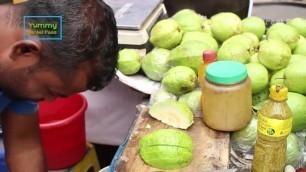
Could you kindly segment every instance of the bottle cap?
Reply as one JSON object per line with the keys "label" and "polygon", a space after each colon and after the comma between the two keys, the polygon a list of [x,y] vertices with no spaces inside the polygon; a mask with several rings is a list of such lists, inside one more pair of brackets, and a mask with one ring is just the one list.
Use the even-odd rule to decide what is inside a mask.
{"label": "bottle cap", "polygon": [[213,62],[217,60],[216,56],[216,52],[213,50],[205,50],[203,53],[203,61],[206,62]]}
{"label": "bottle cap", "polygon": [[288,89],[288,88],[281,85],[274,85],[270,87],[270,98],[277,101],[282,101],[287,99]]}
{"label": "bottle cap", "polygon": [[238,83],[242,81],[248,76],[247,71],[245,64],[239,62],[233,61],[223,60],[225,61],[219,61],[209,64],[206,69],[206,74],[205,76],[207,80],[212,82],[215,83],[225,85],[234,84]]}

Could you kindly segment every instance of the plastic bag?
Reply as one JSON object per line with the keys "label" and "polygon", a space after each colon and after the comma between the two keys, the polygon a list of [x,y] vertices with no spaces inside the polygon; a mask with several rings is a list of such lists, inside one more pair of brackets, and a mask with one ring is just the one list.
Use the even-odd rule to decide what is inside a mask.
{"label": "plastic bag", "polygon": [[238,152],[241,153],[253,153],[254,149],[254,148],[258,134],[257,133],[257,115],[253,115],[252,119],[248,125],[248,126],[238,131],[232,132],[230,136],[230,143],[233,150]]}
{"label": "plastic bag", "polygon": [[175,100],[176,102],[177,98],[174,94],[173,94],[169,92],[168,92],[162,87],[156,91],[152,93],[150,98],[149,105],[151,106],[159,102],[165,101],[168,100]]}

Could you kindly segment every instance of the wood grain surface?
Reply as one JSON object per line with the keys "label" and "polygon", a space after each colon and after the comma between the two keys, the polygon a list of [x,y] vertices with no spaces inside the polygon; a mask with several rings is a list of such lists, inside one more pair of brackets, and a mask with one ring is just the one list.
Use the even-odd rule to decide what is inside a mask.
{"label": "wood grain surface", "polygon": [[[200,117],[195,117],[193,125],[186,130],[181,130],[189,135],[192,139],[194,147],[194,157],[191,163],[187,166],[177,170],[167,170],[173,172],[189,172],[217,170],[228,169],[229,163],[229,133],[223,132],[219,132],[211,129],[206,126]],[[146,107],[140,114],[136,122],[131,135],[125,148],[119,160],[116,170],[118,172],[159,172],[164,170],[157,169],[150,166],[144,163],[139,154],[138,142],[141,137],[154,131],[160,129],[173,128],[151,117],[148,112]]]}

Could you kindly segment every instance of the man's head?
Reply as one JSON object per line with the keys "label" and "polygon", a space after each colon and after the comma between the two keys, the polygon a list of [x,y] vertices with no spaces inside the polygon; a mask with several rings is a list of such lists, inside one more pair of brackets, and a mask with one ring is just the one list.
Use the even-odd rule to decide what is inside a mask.
{"label": "man's head", "polygon": [[[12,97],[40,100],[38,99],[52,100],[58,96],[66,96],[89,89],[94,91],[101,89],[110,82],[115,73],[115,67],[117,67],[118,47],[117,30],[114,15],[110,7],[101,0],[31,0],[18,6],[8,8],[6,16],[7,24],[0,24],[0,33],[2,27],[9,27],[7,33],[13,33],[9,36],[0,34],[0,40],[5,46],[0,46],[0,88]],[[23,40],[23,16],[62,16],[63,20],[62,30],[63,32],[61,41],[51,41]]]}

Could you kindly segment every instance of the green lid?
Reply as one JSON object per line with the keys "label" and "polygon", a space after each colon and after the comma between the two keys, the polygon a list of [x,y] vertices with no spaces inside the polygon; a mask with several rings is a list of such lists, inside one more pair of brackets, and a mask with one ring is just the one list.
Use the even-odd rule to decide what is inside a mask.
{"label": "green lid", "polygon": [[243,81],[247,76],[247,70],[245,64],[239,62],[231,61],[219,61],[212,63],[206,67],[206,79],[212,82],[225,85],[230,84],[234,84]]}

